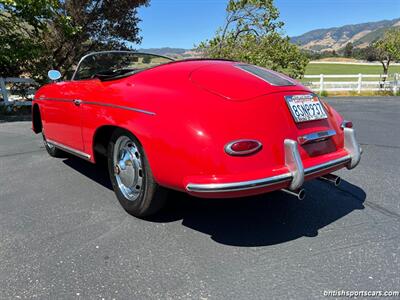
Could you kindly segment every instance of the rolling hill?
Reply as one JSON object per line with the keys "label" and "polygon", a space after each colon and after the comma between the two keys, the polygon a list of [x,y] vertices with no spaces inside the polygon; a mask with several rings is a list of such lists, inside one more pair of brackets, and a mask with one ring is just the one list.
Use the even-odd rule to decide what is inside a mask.
{"label": "rolling hill", "polygon": [[292,42],[299,45],[302,49],[317,51],[326,51],[339,50],[345,47],[348,42],[352,42],[355,47],[363,48],[367,46],[372,42],[376,40],[383,35],[384,31],[388,29],[396,26],[400,27],[400,18],[397,19],[349,25],[325,29],[318,29],[310,31],[299,36],[290,38]]}

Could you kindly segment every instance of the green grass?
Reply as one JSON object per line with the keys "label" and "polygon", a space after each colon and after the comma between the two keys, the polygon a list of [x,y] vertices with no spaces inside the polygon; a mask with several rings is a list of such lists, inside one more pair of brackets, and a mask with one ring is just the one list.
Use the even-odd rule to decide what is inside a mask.
{"label": "green grass", "polygon": [[[338,74],[342,75],[347,74],[360,74],[358,73],[367,74],[381,74],[383,70],[382,66],[378,65],[363,65],[341,64],[308,64],[306,71],[306,75],[332,74]],[[400,68],[399,64],[394,66],[390,66],[389,71],[391,73],[400,73]]]}
{"label": "green grass", "polygon": [[[321,74],[330,75],[349,75],[353,74],[356,75],[360,73],[363,74],[381,74],[383,70],[382,66],[378,65],[364,65],[342,64],[308,64],[305,75],[317,75]],[[325,81],[357,81],[357,78],[330,78]],[[400,65],[390,66],[389,73],[400,73]],[[377,78],[365,78],[364,81],[375,81],[380,80]],[[317,81],[320,79],[304,79],[301,81]]]}

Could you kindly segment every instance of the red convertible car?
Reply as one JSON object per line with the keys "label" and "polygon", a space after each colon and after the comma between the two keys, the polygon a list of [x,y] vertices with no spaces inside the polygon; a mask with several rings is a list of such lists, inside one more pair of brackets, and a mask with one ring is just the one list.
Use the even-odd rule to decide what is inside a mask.
{"label": "red convertible car", "polygon": [[239,197],[281,190],[296,195],[301,199],[304,197],[303,182],[318,177],[338,184],[341,179],[330,173],[345,167],[352,170],[358,163],[362,154],[350,122],[344,120],[336,111],[308,89],[287,76],[256,66],[233,61],[204,59],[177,61],[161,56],[123,51],[109,51],[88,54],[81,59],[71,80],[57,82],[61,75],[58,71],[48,71],[53,83],[44,86],[36,93],[33,103],[33,132],[42,134],[47,151],[52,156],[58,156],[65,151],[94,163],[106,158],[113,188],[120,203],[130,213],[141,218],[159,210],[164,203],[167,189],[182,191],[203,198]]}

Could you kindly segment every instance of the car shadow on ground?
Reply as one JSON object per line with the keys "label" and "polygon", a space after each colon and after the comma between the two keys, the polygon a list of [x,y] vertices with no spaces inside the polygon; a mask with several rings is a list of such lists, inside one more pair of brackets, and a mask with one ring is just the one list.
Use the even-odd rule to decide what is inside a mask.
{"label": "car shadow on ground", "polygon": [[109,176],[107,171],[105,162],[102,164],[94,164],[71,155],[65,152],[65,158],[63,161],[66,165],[82,174],[103,186],[111,190],[113,189]]}
{"label": "car shadow on ground", "polygon": [[[318,230],[336,221],[357,209],[363,209],[366,195],[362,189],[344,180],[338,188],[329,183],[316,180],[312,180],[304,184],[307,194],[305,200],[299,201],[294,197],[279,191],[258,196],[236,199],[203,199],[192,197],[183,193],[171,191],[168,196],[167,206],[158,214],[147,220],[152,222],[165,223],[181,221],[182,225],[208,235],[215,241],[227,245],[241,246],[245,247],[273,245],[290,241],[304,236],[313,237],[318,235]],[[109,189],[113,189],[106,170],[79,159],[71,157],[64,160],[65,164]]]}

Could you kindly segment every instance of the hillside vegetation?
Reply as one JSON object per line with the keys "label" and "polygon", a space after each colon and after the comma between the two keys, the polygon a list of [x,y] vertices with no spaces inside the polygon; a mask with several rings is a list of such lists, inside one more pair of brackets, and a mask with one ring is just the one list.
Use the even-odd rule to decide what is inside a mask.
{"label": "hillside vegetation", "polygon": [[400,26],[400,18],[392,20],[385,20],[377,22],[371,22],[324,29],[316,29],[296,37],[291,38],[292,42],[299,45],[302,49],[317,51],[337,51],[343,49],[349,41],[356,47],[362,48],[367,46],[371,43],[383,36],[384,32],[388,29]]}

